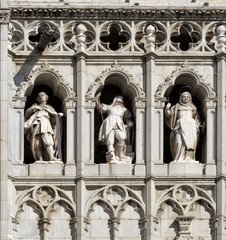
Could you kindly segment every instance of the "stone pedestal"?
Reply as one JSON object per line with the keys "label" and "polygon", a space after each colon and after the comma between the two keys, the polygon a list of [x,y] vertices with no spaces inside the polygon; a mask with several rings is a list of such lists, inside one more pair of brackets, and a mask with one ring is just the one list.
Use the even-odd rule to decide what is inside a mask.
{"label": "stone pedestal", "polygon": [[170,176],[184,176],[199,175],[199,176],[203,174],[202,168],[203,168],[202,164],[197,162],[193,163],[187,162],[189,163],[172,162],[168,164],[168,172]]}
{"label": "stone pedestal", "polygon": [[133,165],[131,164],[99,164],[99,175],[103,176],[130,176],[132,175],[132,171]]}
{"label": "stone pedestal", "polygon": [[63,163],[61,162],[54,163],[50,163],[46,162],[48,163],[38,163],[30,164],[29,167],[29,175],[32,176],[62,176],[63,167]]}

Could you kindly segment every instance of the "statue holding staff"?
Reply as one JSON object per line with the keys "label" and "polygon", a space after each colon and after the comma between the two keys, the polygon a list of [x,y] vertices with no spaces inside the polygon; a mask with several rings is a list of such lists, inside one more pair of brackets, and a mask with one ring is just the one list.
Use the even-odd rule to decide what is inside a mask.
{"label": "statue holding staff", "polygon": [[132,116],[128,109],[124,105],[124,101],[122,96],[116,96],[113,101],[112,105],[101,104],[99,98],[96,103],[96,108],[101,114],[106,112],[108,115],[106,119],[104,119],[99,132],[99,139],[97,139],[107,145],[108,151],[106,154],[106,156],[108,163],[131,163],[132,157],[126,155],[126,143],[128,132],[128,128],[132,128],[134,126],[134,122],[132,120]]}

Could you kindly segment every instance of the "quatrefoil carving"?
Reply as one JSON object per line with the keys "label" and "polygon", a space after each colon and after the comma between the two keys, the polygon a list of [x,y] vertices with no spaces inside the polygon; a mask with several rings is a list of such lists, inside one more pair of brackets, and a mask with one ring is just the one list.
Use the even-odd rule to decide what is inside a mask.
{"label": "quatrefoil carving", "polygon": [[106,27],[103,30],[101,35],[100,36],[101,43],[105,48],[109,50],[116,51],[120,49],[124,46],[127,45],[130,39],[130,35],[128,31],[121,25],[116,23],[111,23],[113,24],[110,24]]}
{"label": "quatrefoil carving", "polygon": [[181,23],[175,27],[171,34],[171,41],[173,46],[178,50],[186,51],[191,49],[199,43],[201,39],[201,35],[197,28],[191,24],[189,23]]}

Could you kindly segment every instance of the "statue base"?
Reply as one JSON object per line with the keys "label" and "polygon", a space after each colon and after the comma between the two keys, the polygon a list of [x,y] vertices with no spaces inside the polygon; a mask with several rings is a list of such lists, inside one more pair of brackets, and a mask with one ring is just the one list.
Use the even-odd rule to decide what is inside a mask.
{"label": "statue base", "polygon": [[60,160],[62,159],[58,159],[54,161],[50,161],[40,160],[33,162],[36,164],[62,164],[64,163]]}
{"label": "statue base", "polygon": [[178,163],[199,163],[199,162],[195,160],[190,158],[185,158],[187,159],[183,159],[173,160],[173,162]]}
{"label": "statue base", "polygon": [[120,158],[116,156],[115,158],[111,158],[113,157],[112,154],[107,154],[106,157],[107,163],[112,164],[131,164],[132,162],[132,157],[128,156],[124,156]]}
{"label": "statue base", "polygon": [[191,176],[193,175],[202,176],[203,172],[203,168],[202,164],[197,161],[191,162],[186,162],[184,161],[178,162],[172,161],[174,162],[170,162],[168,166],[168,174],[171,176]]}

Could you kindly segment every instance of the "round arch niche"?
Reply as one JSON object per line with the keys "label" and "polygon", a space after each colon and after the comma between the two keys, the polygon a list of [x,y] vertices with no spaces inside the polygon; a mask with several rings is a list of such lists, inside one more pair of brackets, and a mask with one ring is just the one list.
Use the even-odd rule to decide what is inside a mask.
{"label": "round arch niche", "polygon": [[[123,76],[121,76],[118,74],[113,74],[109,76],[108,76],[106,80],[104,82],[104,86],[103,86],[97,90],[96,95],[101,92],[100,99],[101,103],[103,103],[109,105],[112,103],[114,98],[119,95],[123,96],[124,100],[124,104],[127,109],[132,113],[132,106],[133,100],[136,96],[137,95],[135,89],[132,88],[134,87],[129,86],[126,80]],[[95,148],[94,162],[98,164],[101,163],[106,163],[106,155],[107,149],[106,145],[101,144],[98,140],[99,131],[103,120],[107,117],[107,113],[102,115],[95,109],[95,120],[94,125],[95,123],[94,134],[94,150]],[[134,153],[135,135],[135,128],[133,129],[132,140],[132,144],[133,148],[132,150]],[[135,123],[134,119],[133,120]]]}
{"label": "round arch niche", "polygon": [[[185,73],[180,75],[175,79],[174,84],[168,87],[165,92],[164,96],[167,100],[166,104],[170,102],[172,106],[179,102],[180,95],[187,90],[192,96],[192,103],[196,106],[198,114],[198,118],[200,122],[200,126],[199,130],[200,130],[197,148],[196,149],[196,160],[202,163],[204,162],[204,149],[206,139],[205,118],[205,114],[204,110],[203,105],[204,100],[208,97],[208,92],[202,85],[198,84],[197,80],[194,76],[190,74]],[[169,139],[171,130],[169,129],[164,121],[164,163],[168,163],[172,161],[172,156],[170,150]]]}

